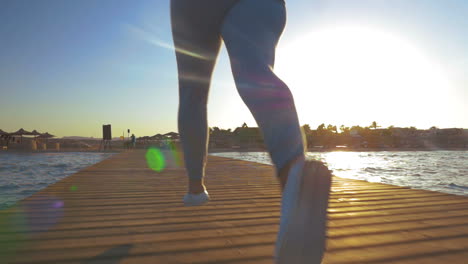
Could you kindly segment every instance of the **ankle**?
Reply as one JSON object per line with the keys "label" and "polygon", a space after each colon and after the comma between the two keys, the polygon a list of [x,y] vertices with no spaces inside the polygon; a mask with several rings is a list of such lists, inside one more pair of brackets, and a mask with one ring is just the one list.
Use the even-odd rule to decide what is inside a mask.
{"label": "ankle", "polygon": [[205,187],[202,179],[198,180],[199,179],[189,179],[188,190],[188,192],[193,194],[197,194],[201,193],[205,191]]}

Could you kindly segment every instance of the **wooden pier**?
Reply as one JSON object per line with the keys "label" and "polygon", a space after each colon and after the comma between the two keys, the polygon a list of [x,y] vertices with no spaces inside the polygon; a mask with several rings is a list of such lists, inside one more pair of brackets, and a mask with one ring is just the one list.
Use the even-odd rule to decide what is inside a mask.
{"label": "wooden pier", "polygon": [[[207,169],[206,184],[212,198],[208,204],[200,207],[183,207],[181,200],[186,191],[186,178],[184,170],[175,161],[172,153],[166,152],[167,166],[159,172],[148,168],[144,150],[136,150],[119,154],[70,176],[25,199],[12,208],[0,211],[0,263],[152,263],[272,263],[272,257],[279,219],[280,191],[271,166],[261,164],[218,157],[210,157]],[[329,212],[327,252],[323,263],[437,263],[468,264],[468,197],[459,196],[334,177]]]}

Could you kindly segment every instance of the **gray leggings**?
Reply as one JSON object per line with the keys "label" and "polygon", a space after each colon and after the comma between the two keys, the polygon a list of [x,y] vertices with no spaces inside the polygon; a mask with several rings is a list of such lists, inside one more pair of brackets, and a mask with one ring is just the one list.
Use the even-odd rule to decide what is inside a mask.
{"label": "gray leggings", "polygon": [[208,130],[207,117],[207,102],[212,73],[223,39],[230,58],[232,71],[238,92],[257,122],[274,165],[279,170],[289,162],[304,155],[304,143],[292,95],[287,85],[276,76],[273,71],[276,46],[284,28],[286,19],[285,4],[280,0],[171,0],[172,28],[177,60],[179,81],[179,102],[178,123],[188,175],[191,179],[203,179],[207,155]]}

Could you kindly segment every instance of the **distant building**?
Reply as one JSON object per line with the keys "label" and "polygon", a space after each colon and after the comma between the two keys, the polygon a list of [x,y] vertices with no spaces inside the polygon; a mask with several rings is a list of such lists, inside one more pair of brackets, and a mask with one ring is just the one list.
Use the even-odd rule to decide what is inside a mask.
{"label": "distant building", "polygon": [[263,138],[260,129],[257,127],[249,127],[244,123],[245,124],[241,127],[237,127],[233,132],[235,140],[235,143],[242,147],[264,147]]}
{"label": "distant building", "polygon": [[226,130],[224,130],[220,129],[216,127],[212,129],[210,128],[209,148],[231,148],[234,144],[234,139],[233,134],[230,129]]}

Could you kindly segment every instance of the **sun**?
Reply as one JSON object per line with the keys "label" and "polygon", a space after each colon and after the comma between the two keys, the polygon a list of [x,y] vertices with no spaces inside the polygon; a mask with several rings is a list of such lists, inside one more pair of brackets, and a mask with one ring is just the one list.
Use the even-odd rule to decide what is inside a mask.
{"label": "sun", "polygon": [[[338,124],[369,124],[373,119],[388,125],[407,123],[420,126],[430,126],[435,118],[444,118],[440,110],[435,110],[436,106],[448,103],[447,90],[450,84],[442,67],[419,47],[409,40],[393,32],[360,25],[344,25],[319,28],[293,41],[283,44],[278,50],[275,71],[288,85],[294,94],[301,123],[325,122]],[[424,119],[423,115],[428,115],[432,117]]]}

